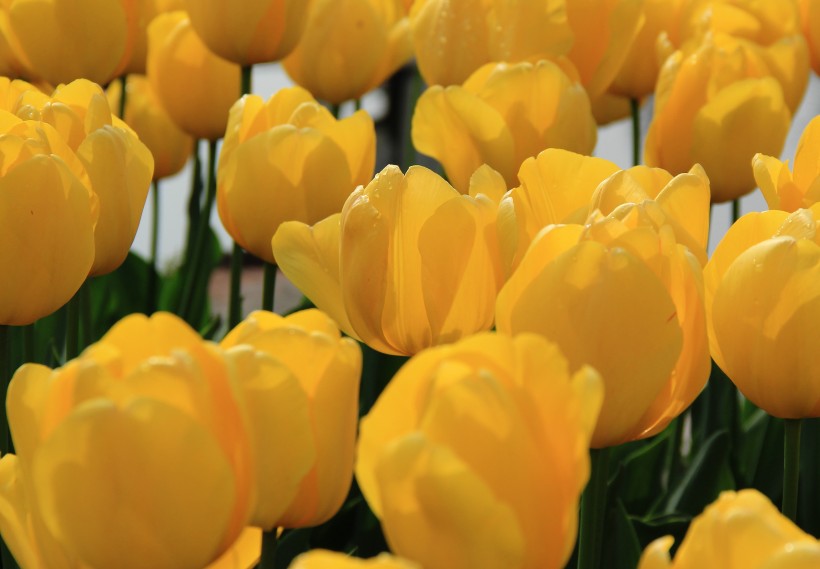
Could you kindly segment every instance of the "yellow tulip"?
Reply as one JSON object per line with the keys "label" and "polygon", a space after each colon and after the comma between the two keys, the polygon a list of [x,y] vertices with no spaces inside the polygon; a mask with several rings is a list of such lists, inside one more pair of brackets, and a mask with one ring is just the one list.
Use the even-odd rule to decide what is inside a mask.
{"label": "yellow tulip", "polygon": [[195,33],[185,12],[178,11],[159,14],[148,27],[147,75],[155,93],[170,117],[180,128],[195,138],[215,140],[224,136],[230,109],[238,97],[240,89],[240,67],[225,60],[210,52]]}
{"label": "yellow tulip", "polygon": [[675,174],[685,172],[698,162],[703,166],[711,181],[712,201],[722,202],[738,198],[755,187],[750,161],[757,152],[778,156],[790,126],[791,114],[779,82],[770,75],[770,70],[754,45],[722,34],[708,38],[692,52],[678,51],[668,58],[661,71],[656,94],[654,115],[648,131],[644,153],[645,163],[663,168]]}
{"label": "yellow tulip", "polygon": [[122,74],[135,74],[144,75],[146,71],[147,47],[148,43],[147,30],[152,20],[161,13],[184,9],[184,0],[132,0],[136,5],[136,18],[137,32],[133,50],[127,65]]}
{"label": "yellow tulip", "polygon": [[820,201],[820,118],[814,117],[805,128],[798,144],[794,162],[794,173],[789,171],[788,164],[781,162],[778,158],[757,153],[753,160],[753,170],[755,179],[770,209],[775,209],[792,212],[800,208],[806,208]]}
{"label": "yellow tulip", "polygon": [[658,539],[649,544],[642,555],[638,569],[700,569],[706,567],[719,567],[723,569],[810,569],[820,566],[820,543],[813,537],[805,533],[777,510],[767,498],[756,490],[749,489],[736,492],[724,492],[696,518],[692,522],[673,560],[668,552],[674,541],[671,535]]}
{"label": "yellow tulip", "polygon": [[560,56],[568,52],[573,40],[573,34],[568,24],[564,0],[549,0],[538,2],[527,0],[490,0],[479,2],[472,0],[415,0],[410,13],[413,41],[419,70],[427,85],[449,85],[460,84],[483,65],[493,62],[516,63]]}
{"label": "yellow tulip", "polygon": [[289,567],[293,569],[420,569],[420,566],[415,563],[384,553],[370,559],[362,559],[351,557],[341,553],[323,550],[312,550],[297,557]]}
{"label": "yellow tulip", "polygon": [[607,92],[591,100],[591,104],[592,112],[596,122],[600,126],[604,126],[631,116],[632,108],[630,99],[619,95],[615,95],[610,92]]}
{"label": "yellow tulip", "polygon": [[820,74],[820,4],[813,0],[799,0],[800,16],[802,31],[807,43],[812,67],[816,74]]}
{"label": "yellow tulip", "polygon": [[245,65],[276,61],[290,53],[298,41],[305,27],[311,2],[304,0],[242,0],[241,6],[233,0],[183,0],[184,7],[190,15],[192,25],[198,35],[211,51],[223,58],[236,64]]}
{"label": "yellow tulip", "polygon": [[284,68],[294,81],[320,99],[336,104],[352,99],[357,99],[381,84],[412,57],[409,23],[401,0],[312,0],[307,27],[294,51],[283,62]]}
{"label": "yellow tulip", "polygon": [[[179,318],[161,312],[149,319],[138,314],[125,318],[75,360],[55,370],[36,364],[26,364],[16,372],[9,387],[7,403],[9,421],[17,455],[14,483],[1,486],[4,538],[17,559],[38,559],[28,567],[109,567],[202,568],[232,546],[248,520],[255,490],[253,450],[246,429],[247,416],[238,394],[237,359],[202,339]],[[272,363],[259,362],[260,374],[240,377],[244,383],[260,382],[276,375]]]}
{"label": "yellow tulip", "polygon": [[34,2],[27,0],[8,0],[10,43],[25,67],[33,70],[42,79],[54,85],[82,78],[104,84],[121,74],[130,60],[137,34],[137,6],[133,0],[42,0]]}
{"label": "yellow tulip", "polygon": [[[0,166],[0,325],[26,325],[53,312],[69,301],[86,279],[95,257],[94,229],[99,213],[98,197],[89,189],[87,177],[77,158],[50,124],[33,121],[23,121],[5,110],[0,110],[0,153],[4,157]],[[0,95],[12,86],[6,78],[0,81]]]}
{"label": "yellow tulip", "polygon": [[690,249],[703,266],[706,262],[706,250],[709,221],[709,181],[702,169],[697,165],[688,173],[674,177],[664,170],[640,166],[621,171],[615,164],[600,158],[584,156],[557,149],[549,149],[524,162],[518,175],[521,185],[506,193],[499,206],[498,221],[500,244],[508,275],[517,267],[530,244],[540,230],[551,224],[583,224],[593,211],[598,210],[606,216],[626,204],[642,204],[648,216],[671,226],[678,241]]}
{"label": "yellow tulip", "polygon": [[329,217],[311,227],[299,222],[283,223],[272,240],[273,252],[282,271],[316,306],[329,314],[345,332],[383,353],[410,355],[430,346],[450,342],[492,326],[495,297],[503,279],[494,228],[497,202],[503,190],[491,185],[499,180],[488,175],[486,184],[478,175],[470,196],[463,196],[434,173],[422,167],[412,166],[405,175],[395,166],[388,166],[365,187],[359,187],[348,199],[341,213]]}
{"label": "yellow tulip", "polygon": [[643,0],[566,0],[567,19],[574,35],[574,40],[568,56],[578,70],[581,81],[592,99],[602,95],[613,81],[644,21],[643,8]]}
{"label": "yellow tulip", "polygon": [[[687,248],[676,242],[674,228],[664,220],[663,208],[655,201],[617,206],[606,218],[596,211],[585,225],[550,225],[537,234],[518,267],[499,293],[496,310],[496,329],[505,333],[536,332],[557,343],[574,367],[586,362],[600,371],[605,383],[605,400],[592,440],[592,447],[607,447],[656,434],[690,405],[702,389],[710,373],[710,365],[703,300],[702,270],[696,258]],[[606,199],[599,197],[602,208]]]}
{"label": "yellow tulip", "polygon": [[227,335],[220,345],[224,350],[238,346],[252,347],[257,355],[273,361],[281,368],[280,383],[288,385],[287,391],[261,391],[260,385],[243,381],[242,387],[249,410],[253,446],[257,454],[256,476],[258,483],[258,495],[252,523],[268,530],[280,526],[292,528],[318,525],[330,519],[342,505],[351,485],[358,414],[358,392],[362,363],[361,350],[353,340],[341,337],[337,326],[325,315],[316,309],[294,313],[285,318],[269,312],[254,312]]}
{"label": "yellow tulip", "polygon": [[641,99],[653,92],[663,59],[658,52],[658,40],[662,32],[673,38],[676,45],[680,44],[678,38],[677,29],[680,24],[680,11],[683,0],[644,0],[643,9],[644,22],[628,49],[627,53],[609,89],[610,93],[633,99]]}
{"label": "yellow tulip", "polygon": [[570,64],[563,67],[546,60],[533,64],[489,64],[474,72],[463,86],[432,86],[419,99],[412,120],[412,140],[418,150],[437,159],[456,188],[465,192],[472,172],[485,163],[501,173],[510,187],[514,185],[515,175],[523,161],[549,147],[562,148],[584,154],[591,154],[596,142],[596,128],[588,97],[582,86],[568,74],[573,72]]}
{"label": "yellow tulip", "polygon": [[266,103],[258,96],[246,95],[233,106],[219,161],[218,172],[217,206],[222,223],[237,243],[258,257],[270,262],[275,262],[271,249],[271,239],[282,222],[294,220],[312,224],[340,210],[354,189],[370,180],[375,162],[376,142],[373,121],[365,111],[358,111],[352,116],[338,121],[304,89],[295,87],[280,90]]}
{"label": "yellow tulip", "polygon": [[816,299],[820,293],[820,237],[817,226],[820,215],[820,204],[807,209],[800,209],[792,213],[777,211],[748,214],[734,224],[717,247],[704,272],[710,345],[714,360],[747,398],[770,414],[782,418],[820,417],[820,371],[813,342],[815,331],[820,332],[820,319]]}
{"label": "yellow tulip", "polygon": [[8,7],[5,2],[0,2],[0,77],[10,77],[15,78],[25,76],[31,77],[33,74],[28,72],[20,60],[12,46],[13,41],[10,37]]}
{"label": "yellow tulip", "polygon": [[[145,76],[138,75],[130,75],[126,84],[127,94],[124,120],[136,133],[152,154],[154,161],[153,179],[157,180],[177,174],[185,165],[193,150],[193,139],[176,125],[168,115],[157,98],[150,83]],[[121,82],[114,82],[107,88],[107,98],[112,109],[119,109],[121,92]]]}
{"label": "yellow tulip", "polygon": [[17,104],[17,116],[41,120],[54,126],[79,159],[88,177],[91,188],[99,199],[99,219],[95,228],[95,257],[91,275],[107,274],[120,266],[126,257],[137,231],[152,177],[154,164],[150,151],[127,125],[111,113],[105,94],[100,87],[86,80],[79,80],[59,87],[50,97],[35,90],[26,91]]}
{"label": "yellow tulip", "polygon": [[531,333],[514,337],[485,333],[417,354],[394,377],[361,424],[356,476],[368,504],[380,519],[391,550],[429,569],[490,568],[510,567],[547,569],[563,567],[572,552],[576,536],[578,501],[590,473],[588,444],[603,395],[600,377],[590,366],[573,366],[555,345]]}

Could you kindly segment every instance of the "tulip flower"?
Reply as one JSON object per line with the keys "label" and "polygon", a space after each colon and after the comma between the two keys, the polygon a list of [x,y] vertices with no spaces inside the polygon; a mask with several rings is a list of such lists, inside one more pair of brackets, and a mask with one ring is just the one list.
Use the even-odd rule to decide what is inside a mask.
{"label": "tulip flower", "polygon": [[722,202],[738,198],[756,187],[749,162],[757,152],[779,156],[790,125],[791,115],[780,83],[770,75],[764,60],[750,44],[724,35],[709,37],[692,52],[678,51],[668,58],[661,71],[656,95],[654,115],[646,139],[644,157],[646,164],[663,168],[675,174],[685,172],[697,162],[703,166],[711,182],[712,201]]}
{"label": "tulip flower", "polygon": [[105,94],[100,87],[86,80],[78,80],[60,87],[49,97],[35,90],[26,91],[18,103],[16,114],[50,123],[54,126],[78,158],[88,177],[90,186],[99,199],[100,214],[95,230],[95,257],[91,275],[107,274],[120,266],[126,257],[137,231],[153,174],[153,159],[149,150],[128,126],[111,113]]}
{"label": "tulip flower", "polygon": [[703,300],[702,270],[696,258],[688,249],[676,241],[674,228],[664,220],[663,208],[655,201],[639,204],[623,204],[604,218],[600,212],[593,213],[586,225],[550,225],[537,234],[517,268],[498,295],[495,325],[500,332],[511,334],[533,331],[557,343],[573,367],[587,362],[600,372],[605,382],[605,400],[591,443],[597,449],[655,435],[693,402],[711,373]]}
{"label": "tulip flower", "polygon": [[417,354],[392,379],[368,415],[362,420],[356,474],[362,492],[381,523],[391,550],[429,569],[472,567],[513,567],[549,569],[563,567],[573,550],[577,529],[578,500],[590,474],[588,445],[603,394],[600,376],[589,366],[572,367],[557,346],[535,335],[525,334],[512,338],[488,332]]}
{"label": "tulip flower", "polygon": [[7,0],[9,24],[9,40],[17,56],[26,68],[32,69],[40,78],[54,85],[84,78],[104,85],[122,73],[131,58],[137,34],[137,3],[131,0],[42,0],[34,2],[27,0]]}
{"label": "tulip flower", "polygon": [[[69,301],[85,280],[95,259],[94,228],[99,216],[99,198],[90,190],[87,177],[76,156],[50,124],[33,121],[23,121],[5,110],[0,110],[0,153],[4,157],[0,169],[0,325],[26,325],[53,312]],[[0,80],[0,93],[12,87],[8,80]]]}
{"label": "tulip flower", "polygon": [[820,205],[814,205],[809,209],[800,209],[790,214],[783,211],[770,211],[745,215],[732,226],[719,244],[704,271],[709,337],[712,357],[743,394],[756,405],[775,417],[794,419],[820,416],[820,368],[814,343],[814,333],[820,321],[816,300],[820,290],[820,240],[816,223],[820,216]]}
{"label": "tulip flower", "polygon": [[253,451],[246,427],[246,413],[237,397],[239,377],[246,383],[274,382],[278,372],[272,363],[260,361],[256,375],[233,376],[237,358],[204,341],[179,318],[162,312],[149,319],[139,314],[126,317],[77,359],[55,370],[36,364],[25,364],[15,374],[9,387],[7,403],[9,421],[17,455],[2,459],[3,483],[0,492],[3,537],[17,559],[28,567],[109,567],[202,568],[225,552],[242,532],[253,504],[255,488]]}
{"label": "tulip flower", "polygon": [[[412,166],[404,176],[397,166],[388,166],[365,187],[359,187],[349,197],[340,214],[332,215],[311,227],[299,222],[283,223],[272,239],[273,253],[282,271],[316,306],[329,314],[347,334],[361,340],[375,350],[394,355],[410,355],[430,346],[447,343],[492,326],[495,297],[503,279],[495,234],[496,207],[500,194],[494,186],[483,189],[477,179],[470,196],[463,196],[434,173],[422,167]],[[496,191],[495,198],[479,193],[492,191]]]}
{"label": "tulip flower", "polygon": [[820,74],[820,6],[815,0],[799,0],[800,18],[802,32],[806,40],[808,46],[811,64],[813,69],[816,74]]}
{"label": "tulip flower", "polygon": [[[250,347],[256,352],[256,357],[274,361],[281,370],[277,389],[263,389],[263,385],[252,382],[243,382],[241,388],[248,404],[253,446],[257,456],[256,473],[259,494],[251,522],[268,530],[281,526],[290,528],[318,525],[330,519],[341,506],[348,493],[353,473],[353,455],[358,421],[358,390],[362,364],[361,350],[353,340],[341,337],[337,326],[319,310],[306,310],[283,318],[273,313],[256,311],[229,333],[221,343],[221,348]],[[241,371],[250,355],[245,351]]]}
{"label": "tulip flower", "polygon": [[311,2],[303,0],[244,0],[240,10],[233,0],[182,0],[191,18],[191,24],[210,51],[231,62],[245,66],[257,63],[277,61],[292,51],[305,27]]}
{"label": "tulip flower", "polygon": [[778,158],[757,153],[753,160],[753,171],[755,179],[770,209],[775,209],[792,212],[800,208],[807,208],[820,201],[820,118],[814,117],[805,128],[798,144],[794,162],[794,173],[789,171],[788,164],[781,162]]}
{"label": "tulip flower", "polygon": [[340,211],[345,201],[358,185],[366,184],[371,178],[375,161],[376,143],[373,121],[366,112],[360,110],[350,117],[338,121],[304,89],[296,87],[279,90],[266,104],[259,96],[246,95],[233,106],[217,172],[217,206],[222,223],[235,241],[258,257],[272,263],[276,261],[270,247],[271,239],[282,222],[294,220],[312,224]]}
{"label": "tulip flower", "polygon": [[325,550],[312,550],[297,557],[289,567],[293,569],[421,569],[418,565],[412,562],[384,553],[367,560],[348,556],[344,554]]}
{"label": "tulip flower", "polygon": [[564,0],[548,0],[544,2],[534,2],[527,0],[490,0],[478,3],[473,0],[415,0],[410,13],[413,43],[419,70],[427,85],[450,85],[461,84],[483,65],[493,62],[515,63],[556,57],[568,53],[574,35],[568,24]]}
{"label": "tulip flower", "polygon": [[409,23],[401,0],[314,0],[311,4],[306,29],[295,49],[282,63],[290,78],[318,98],[336,104],[352,99],[357,99],[381,84],[412,57]]}
{"label": "tulip flower", "polygon": [[748,489],[737,492],[724,492],[696,518],[692,522],[673,560],[668,552],[674,540],[671,536],[660,538],[649,544],[642,555],[638,569],[694,569],[706,567],[720,567],[724,569],[809,569],[820,565],[820,543],[782,515],[777,510],[767,498],[756,490]]}
{"label": "tulip flower", "polygon": [[643,7],[643,0],[612,0],[605,2],[597,0],[566,0],[567,19],[574,35],[572,47],[567,56],[577,68],[581,81],[592,99],[603,94],[612,82],[619,70],[637,34],[644,22]]}
{"label": "tulip flower", "polygon": [[0,77],[9,77],[13,78],[25,76],[32,76],[33,74],[27,73],[22,63],[12,47],[12,40],[10,36],[8,8],[4,3],[0,3]]}
{"label": "tulip flower", "polygon": [[[157,98],[150,83],[145,76],[138,75],[130,75],[126,84],[127,94],[124,120],[136,133],[152,154],[154,161],[153,179],[157,180],[177,174],[185,165],[193,149],[193,139],[179,128],[170,118]],[[107,98],[112,109],[118,109],[120,104],[121,90],[121,82],[112,82],[107,91]]]}
{"label": "tulip flower", "polygon": [[549,147],[562,148],[584,154],[592,153],[596,140],[596,128],[588,97],[582,86],[568,74],[573,72],[571,65],[562,67],[543,59],[536,64],[489,64],[479,69],[462,86],[430,87],[419,99],[412,120],[412,140],[419,151],[436,159],[443,165],[449,180],[462,192],[466,191],[471,174],[484,163],[501,173],[509,186],[514,186],[515,174],[523,161]]}
{"label": "tulip flower", "polygon": [[148,27],[147,75],[155,93],[170,117],[179,127],[193,137],[214,140],[224,136],[230,109],[236,100],[240,87],[240,67],[225,60],[210,52],[195,33],[185,12],[177,11],[159,14]]}

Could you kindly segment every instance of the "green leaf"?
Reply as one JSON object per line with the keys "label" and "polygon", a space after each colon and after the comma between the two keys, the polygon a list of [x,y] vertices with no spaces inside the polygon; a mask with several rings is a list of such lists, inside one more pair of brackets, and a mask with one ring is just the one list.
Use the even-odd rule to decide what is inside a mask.
{"label": "green leaf", "polygon": [[729,464],[729,434],[723,429],[710,436],[700,448],[696,451],[690,464],[679,483],[671,491],[663,510],[664,514],[683,513],[693,516],[699,514],[706,506],[716,499],[721,491],[735,488]]}
{"label": "green leaf", "polygon": [[295,557],[310,550],[311,549],[310,540],[312,532],[312,528],[304,528],[285,531],[279,540],[276,547],[275,569],[287,569]]}
{"label": "green leaf", "polygon": [[618,498],[613,500],[609,500],[609,505],[601,559],[605,560],[605,567],[613,569],[636,569],[642,550],[638,537],[624,505]]}
{"label": "green leaf", "polygon": [[666,457],[670,443],[670,436],[665,432],[635,448],[631,453],[622,458],[610,483],[610,491],[618,497],[628,511],[633,514],[643,514],[649,511],[652,505],[664,491],[664,470]]}

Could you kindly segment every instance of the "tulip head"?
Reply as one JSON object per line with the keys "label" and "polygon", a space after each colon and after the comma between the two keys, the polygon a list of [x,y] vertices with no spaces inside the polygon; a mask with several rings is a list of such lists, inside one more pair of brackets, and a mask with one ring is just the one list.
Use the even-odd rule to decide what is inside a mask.
{"label": "tulip head", "polygon": [[155,93],[170,117],[180,128],[195,138],[214,140],[222,137],[225,133],[229,111],[240,93],[240,67],[210,52],[191,26],[190,20],[185,12],[176,11],[158,15],[148,27],[147,75]]}
{"label": "tulip head", "polygon": [[703,166],[711,182],[712,200],[716,203],[736,199],[756,187],[749,162],[757,152],[773,155],[779,155],[790,125],[791,115],[781,84],[771,75],[770,69],[753,44],[723,35],[715,35],[690,52],[678,51],[667,59],[661,71],[657,87],[654,116],[647,135],[644,156],[647,165],[661,167],[673,173],[683,173],[697,162]]}
{"label": "tulip head", "polygon": [[100,84],[105,84],[122,73],[130,60],[138,32],[137,3],[132,0],[45,0],[34,2],[26,0],[8,0],[9,40],[18,57],[26,68],[33,69],[38,77],[53,85],[70,82],[76,79],[85,78]]}
{"label": "tulip head", "polygon": [[91,275],[107,274],[120,266],[125,259],[136,234],[153,174],[154,162],[150,152],[133,130],[111,113],[105,94],[99,86],[86,80],[78,80],[57,88],[50,97],[34,90],[27,91],[18,101],[17,116],[41,120],[54,126],[77,157],[88,178],[90,186],[99,199],[100,214],[95,230],[95,257]]}
{"label": "tulip head", "polygon": [[566,8],[563,0],[549,0],[542,2],[533,2],[526,0],[493,0],[477,3],[472,0],[415,0],[410,13],[413,43],[420,73],[428,85],[459,85],[483,65],[493,62],[517,63],[561,56],[568,52],[573,40],[573,34],[567,21]]}
{"label": "tulip head", "polygon": [[[31,120],[24,121],[5,110],[0,110],[0,153],[4,157],[0,169],[0,325],[26,325],[55,311],[71,299],[87,277],[95,258],[94,228],[99,216],[99,198],[90,189],[87,174],[74,153],[50,124]],[[0,91],[10,87],[8,80],[0,81]]]}
{"label": "tulip head", "polygon": [[805,128],[797,146],[794,162],[794,172],[789,172],[788,163],[781,162],[778,158],[758,153],[753,160],[753,170],[755,179],[770,209],[776,209],[792,212],[800,208],[807,208],[820,201],[820,118],[814,117]]}
{"label": "tulip head", "polygon": [[274,382],[241,381],[241,389],[247,402],[254,449],[257,455],[256,476],[259,485],[257,503],[251,522],[268,530],[282,526],[290,528],[318,525],[330,519],[340,507],[348,493],[352,477],[358,414],[358,398],[362,361],[359,345],[350,338],[341,338],[338,327],[324,314],[316,309],[294,313],[285,318],[269,312],[254,312],[227,335],[220,346],[241,356],[240,370],[257,366],[262,359],[276,365],[278,371]]}
{"label": "tulip head", "polygon": [[771,415],[784,418],[820,417],[820,369],[813,344],[815,332],[820,333],[820,310],[817,299],[820,294],[820,239],[816,222],[820,217],[820,204],[807,209],[800,209],[790,214],[780,210],[745,215],[728,230],[704,270],[710,345],[714,360],[747,398]]}
{"label": "tulip head", "polygon": [[361,424],[356,474],[362,492],[382,524],[391,550],[430,569],[458,567],[563,567],[572,551],[576,536],[578,500],[589,475],[588,442],[603,395],[599,374],[586,365],[573,369],[556,346],[535,335],[508,336],[483,333],[417,354],[394,377]]}
{"label": "tulip head", "polygon": [[812,0],[799,0],[800,17],[802,32],[806,40],[808,46],[811,64],[813,69],[816,74],[820,73],[820,5],[816,2]]}
{"label": "tulip head", "polygon": [[[396,166],[388,166],[365,187],[359,187],[348,199],[340,215],[331,216],[311,227],[299,222],[289,222],[282,225],[272,240],[274,255],[283,273],[321,309],[327,312],[345,332],[381,352],[400,355],[410,355],[430,346],[454,341],[466,335],[492,327],[494,299],[502,278],[495,228],[497,201],[477,191],[485,182],[476,181],[473,195],[463,196],[433,172],[421,167],[411,167],[405,176]],[[494,189],[498,200],[500,191],[492,186],[493,176],[488,176],[488,194]]]}
{"label": "tulip head", "polygon": [[348,118],[337,120],[306,91],[299,87],[281,89],[266,103],[256,95],[246,95],[233,106],[218,168],[217,207],[224,226],[238,243],[258,257],[272,263],[276,261],[271,249],[271,239],[280,225],[288,220],[311,224],[340,211],[353,190],[371,178],[375,161],[376,141],[373,121],[365,111],[358,111]]}
{"label": "tulip head", "polygon": [[384,553],[369,559],[362,559],[348,556],[342,553],[316,549],[303,554],[296,558],[290,566],[290,569],[420,569],[420,566],[415,563]]}
{"label": "tulip head", "polygon": [[710,367],[703,302],[702,269],[692,253],[676,241],[674,228],[664,220],[664,212],[655,202],[621,205],[604,218],[597,210],[585,225],[551,225],[538,233],[515,271],[499,293],[496,311],[496,328],[503,333],[536,332],[557,343],[573,367],[587,362],[600,371],[605,383],[605,400],[591,444],[598,449],[657,434],[693,401],[707,381]]}
{"label": "tulip head", "polygon": [[572,47],[567,56],[577,68],[581,81],[591,98],[597,98],[605,92],[619,71],[636,36],[644,23],[643,0],[610,0],[603,2],[596,0],[566,0],[567,17],[574,36]]}
{"label": "tulip head", "polygon": [[[489,64],[480,68],[461,86],[431,87],[419,98],[412,120],[412,140],[418,150],[437,159],[456,188],[465,193],[472,173],[485,163],[502,174],[510,187],[515,184],[515,175],[523,161],[549,147],[561,148],[584,154],[591,154],[596,142],[596,128],[588,97],[584,89],[569,73],[573,73],[571,64],[560,65],[546,60],[537,63]],[[531,105],[529,101],[539,101],[538,105]]]}
{"label": "tulip head", "polygon": [[307,27],[294,51],[283,62],[284,68],[295,82],[308,90],[317,98],[336,104],[360,97],[381,84],[412,57],[409,22],[401,0],[314,0],[311,5]]}
{"label": "tulip head", "polygon": [[209,50],[224,59],[243,66],[259,63],[278,61],[293,50],[305,27],[311,2],[304,0],[243,0],[240,5],[231,0],[183,0],[184,8],[190,16],[192,26]]}
{"label": "tulip head", "polygon": [[820,543],[802,530],[779,512],[770,500],[753,488],[736,492],[725,491],[692,522],[672,561],[669,550],[675,540],[670,536],[654,540],[644,551],[637,569],[694,569],[713,566],[728,569],[807,569],[820,565]]}
{"label": "tulip head", "polygon": [[[32,519],[32,525],[6,526],[18,532],[6,542],[31,544],[30,551],[59,551],[76,566],[117,567],[203,567],[229,548],[246,524],[255,493],[253,458],[243,407],[238,397],[230,359],[218,348],[204,341],[180,319],[161,312],[149,319],[139,314],[124,318],[77,359],[56,370],[29,363],[18,369],[10,383],[7,402],[9,421],[17,455],[16,486],[3,486],[2,498],[18,519]],[[41,566],[66,567],[45,560]]]}

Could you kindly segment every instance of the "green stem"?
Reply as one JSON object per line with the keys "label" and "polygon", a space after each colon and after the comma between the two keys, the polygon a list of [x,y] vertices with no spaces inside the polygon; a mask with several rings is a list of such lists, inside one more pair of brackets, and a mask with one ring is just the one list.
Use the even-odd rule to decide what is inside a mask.
{"label": "green stem", "polygon": [[236,242],[234,244],[231,261],[230,289],[228,329],[232,329],[241,322],[242,314],[242,300],[241,288],[243,261],[243,250]]}
{"label": "green stem", "polygon": [[121,94],[119,102],[119,117],[125,122],[125,112],[127,100],[127,74],[122,74],[119,78],[121,90]]}
{"label": "green stem", "polygon": [[80,306],[81,302],[79,290],[67,304],[67,315],[66,344],[66,361],[76,358],[79,354],[80,350]]}
{"label": "green stem", "polygon": [[636,166],[640,165],[641,161],[640,148],[641,150],[641,133],[640,110],[640,101],[636,98],[630,99],[632,123],[633,156],[633,165]]}
{"label": "green stem", "polygon": [[199,139],[194,139],[192,157],[193,157],[192,172],[191,194],[188,205],[188,209],[189,225],[185,251],[185,259],[190,261],[193,251],[195,237],[198,230],[201,212],[201,200],[203,187],[201,171],[201,161],[199,151]]}
{"label": "green stem", "polygon": [[800,450],[802,419],[785,419],[784,454],[784,471],[782,513],[796,523],[797,517],[799,472]]}
{"label": "green stem", "polygon": [[354,112],[362,109],[362,99],[360,98],[358,98],[354,100]]}
{"label": "green stem", "polygon": [[146,306],[146,314],[151,315],[156,310],[157,300],[158,276],[157,268],[158,262],[159,220],[160,211],[159,188],[159,181],[153,180],[151,189],[152,195],[152,217],[151,240],[150,263],[148,274],[148,280],[146,290],[147,299]]}
{"label": "green stem", "polygon": [[180,313],[185,320],[190,320],[194,306],[195,288],[199,286],[207,286],[207,283],[203,284],[200,277],[204,274],[205,255],[208,243],[211,213],[215,199],[216,191],[216,140],[210,140],[208,151],[208,178],[206,198],[196,235],[189,269],[186,274],[183,286],[183,296],[180,305]]}
{"label": "green stem", "polygon": [[600,563],[606,514],[607,498],[607,489],[609,458],[609,448],[590,449],[591,465],[591,477],[582,497],[581,508],[578,565],[578,569],[597,569]]}
{"label": "green stem", "polygon": [[23,327],[23,353],[24,361],[28,363],[37,363],[35,332],[35,323],[31,324]]}
{"label": "green stem", "polygon": [[[81,351],[92,342],[96,340],[94,337],[92,307],[90,288],[90,282],[87,280],[81,287],[77,294],[80,300],[81,335],[79,337],[80,341],[79,350]],[[106,306],[102,304],[102,312],[104,313]]]}
{"label": "green stem", "polygon": [[274,297],[277,267],[275,264],[264,262],[263,287],[262,310],[273,312],[274,308]]}
{"label": "green stem", "polygon": [[246,66],[242,66],[241,71],[240,97],[244,95],[252,93],[252,65],[248,65]]}
{"label": "green stem", "polygon": [[278,543],[277,530],[279,528],[273,528],[272,530],[263,532],[262,541],[262,546],[260,562],[257,569],[274,569],[275,567],[276,552]]}
{"label": "green stem", "polygon": [[341,105],[339,104],[329,104],[329,109],[331,113],[336,119],[340,119]]}
{"label": "green stem", "polygon": [[732,201],[732,223],[736,222],[741,216],[740,199],[736,199]]}
{"label": "green stem", "polygon": [[404,170],[417,162],[417,153],[412,138],[412,119],[417,101],[421,95],[422,87],[422,80],[419,72],[417,68],[413,67],[412,75],[410,79],[411,83],[410,88],[410,94],[406,116],[405,123],[407,130],[404,137],[404,146],[402,158]]}

